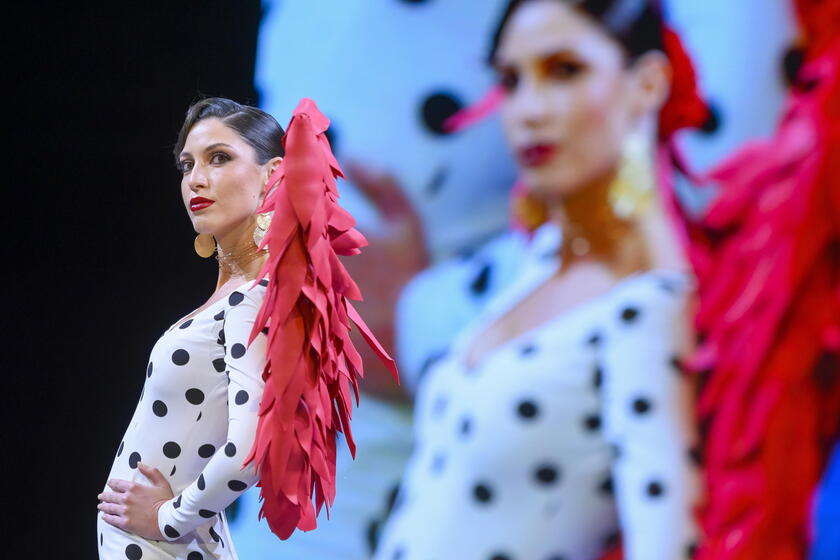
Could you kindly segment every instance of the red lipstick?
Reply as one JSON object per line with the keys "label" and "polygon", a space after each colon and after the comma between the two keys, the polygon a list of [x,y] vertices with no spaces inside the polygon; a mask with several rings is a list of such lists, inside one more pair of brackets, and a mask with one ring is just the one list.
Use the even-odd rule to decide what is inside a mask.
{"label": "red lipstick", "polygon": [[540,166],[546,163],[554,156],[556,149],[554,145],[548,144],[532,144],[518,151],[519,159],[522,164],[527,167],[533,167]]}
{"label": "red lipstick", "polygon": [[190,199],[189,206],[191,211],[195,212],[203,209],[208,207],[216,201],[202,197],[193,197],[195,198]]}

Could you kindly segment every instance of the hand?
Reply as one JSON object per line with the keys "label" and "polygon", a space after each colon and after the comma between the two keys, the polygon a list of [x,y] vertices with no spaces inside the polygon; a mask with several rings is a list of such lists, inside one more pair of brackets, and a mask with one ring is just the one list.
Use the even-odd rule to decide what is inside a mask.
{"label": "hand", "polygon": [[158,511],[162,504],[174,497],[171,487],[166,479],[158,469],[141,463],[137,465],[141,473],[152,482],[154,486],[148,486],[125,480],[115,479],[108,480],[108,485],[113,491],[107,491],[97,495],[101,503],[96,507],[103,512],[103,520],[114,526],[142,537],[153,540],[163,540],[164,536],[160,532],[158,524]]}
{"label": "hand", "polygon": [[[394,177],[388,174],[376,172],[357,162],[351,162],[345,166],[348,178],[372,203],[382,218],[384,228],[378,232],[362,231],[369,243],[360,254],[341,260],[359,287],[364,297],[364,301],[353,303],[367,324],[389,353],[395,353],[394,319],[395,305],[404,286],[414,276],[428,266],[429,262],[420,217]],[[354,329],[354,341],[362,356],[365,367],[365,378],[360,385],[365,391],[387,399],[396,400],[405,398],[387,370]]]}

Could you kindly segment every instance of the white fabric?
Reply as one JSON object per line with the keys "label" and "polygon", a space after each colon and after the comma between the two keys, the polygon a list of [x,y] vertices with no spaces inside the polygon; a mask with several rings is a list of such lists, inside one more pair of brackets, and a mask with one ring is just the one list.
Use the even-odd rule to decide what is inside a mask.
{"label": "white fabric", "polygon": [[540,229],[525,259],[521,277],[497,298],[456,340],[449,355],[439,362],[420,386],[416,403],[415,450],[403,480],[401,492],[377,553],[377,560],[449,559],[468,560],[595,560],[620,530],[624,533],[626,560],[673,560],[687,557],[697,533],[690,511],[698,497],[698,474],[688,452],[696,440],[692,429],[689,384],[681,375],[675,359],[687,349],[688,335],[684,305],[691,286],[680,273],[661,271],[629,276],[603,295],[596,297],[496,348],[471,370],[464,361],[471,339],[556,272],[559,262],[554,256],[560,235],[551,225]]}
{"label": "white fabric", "polygon": [[266,336],[260,333],[249,347],[248,339],[265,292],[264,284],[248,283],[212,305],[175,324],[161,336],[153,347],[140,400],[113,463],[109,477],[152,485],[136,468],[137,461],[158,468],[169,481],[175,496],[160,508],[158,522],[166,541],[149,541],[109,525],[98,516],[99,555],[102,560],[207,560],[214,559],[237,560],[222,510],[258,480],[252,467],[240,469],[254,442],[263,387],[262,377],[266,352]]}

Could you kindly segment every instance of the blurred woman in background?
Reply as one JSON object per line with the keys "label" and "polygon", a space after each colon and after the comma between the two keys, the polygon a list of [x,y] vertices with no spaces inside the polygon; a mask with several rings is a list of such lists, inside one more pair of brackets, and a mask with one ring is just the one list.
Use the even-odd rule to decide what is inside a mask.
{"label": "blurred woman in background", "polygon": [[510,2],[494,37],[490,58],[503,87],[502,116],[509,143],[521,165],[522,220],[536,228],[518,277],[455,340],[448,355],[431,370],[420,387],[416,404],[416,447],[377,554],[378,559],[450,558],[500,560],[529,559],[594,559],[614,547],[623,533],[626,558],[647,560],[689,558],[699,539],[691,508],[699,502],[699,474],[691,451],[696,445],[690,386],[681,373],[681,358],[691,350],[690,301],[694,282],[652,181],[652,144],[669,132],[658,115],[669,98],[671,69],[665,50],[661,17],[652,2],[627,0],[602,1],[516,0]]}

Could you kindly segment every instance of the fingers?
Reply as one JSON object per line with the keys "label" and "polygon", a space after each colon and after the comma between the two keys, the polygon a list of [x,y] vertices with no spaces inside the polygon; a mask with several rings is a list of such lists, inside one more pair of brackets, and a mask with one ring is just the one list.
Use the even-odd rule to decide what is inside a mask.
{"label": "fingers", "polygon": [[103,502],[107,502],[120,504],[124,504],[126,495],[125,493],[109,492],[103,492],[96,497]]}
{"label": "fingers", "polygon": [[103,520],[111,525],[121,529],[125,530],[126,526],[126,520],[119,516],[106,513],[103,513],[102,518]]}
{"label": "fingers", "polygon": [[162,485],[170,486],[166,479],[158,469],[150,466],[143,463],[139,463],[138,468],[142,474],[148,478],[155,486],[164,486]]}
{"label": "fingers", "polygon": [[97,509],[107,514],[117,516],[121,516],[125,514],[126,510],[126,506],[121,504],[102,502],[97,505]]}
{"label": "fingers", "polygon": [[376,172],[358,162],[352,161],[346,164],[347,176],[377,208],[387,220],[398,217],[402,219],[416,217],[416,211],[398,183],[392,175]]}
{"label": "fingers", "polygon": [[126,492],[132,489],[135,484],[130,481],[118,479],[112,479],[108,481],[108,486],[117,492]]}

